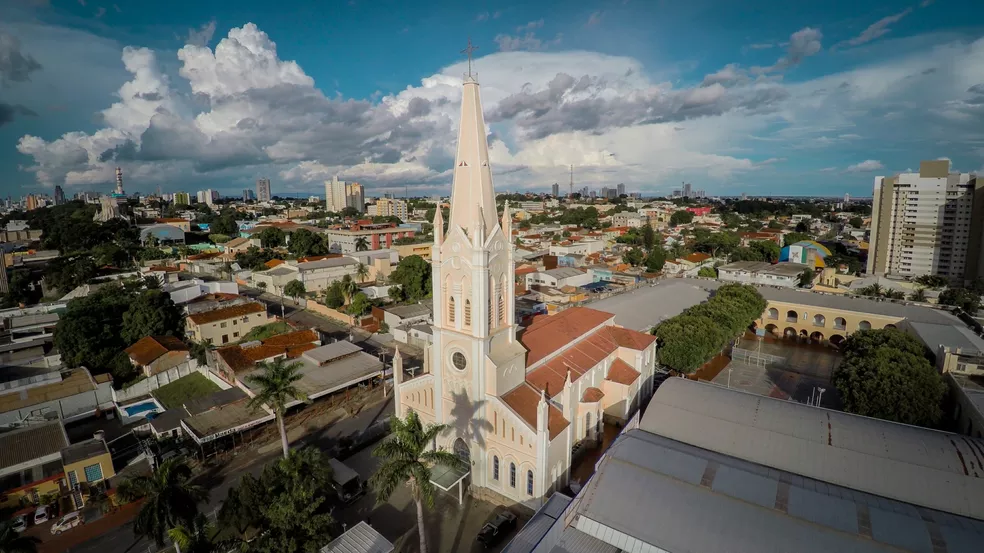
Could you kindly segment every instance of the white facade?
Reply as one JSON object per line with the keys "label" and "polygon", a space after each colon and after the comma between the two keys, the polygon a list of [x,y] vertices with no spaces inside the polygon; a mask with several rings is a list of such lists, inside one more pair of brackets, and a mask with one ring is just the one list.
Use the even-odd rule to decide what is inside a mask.
{"label": "white facade", "polygon": [[526,275],[527,286],[538,285],[559,288],[566,286],[572,286],[576,287],[585,285],[593,282],[593,276],[587,272],[572,268],[558,268],[534,273]]}
{"label": "white facade", "polygon": [[605,250],[605,242],[600,240],[581,240],[570,244],[563,244],[551,245],[549,248],[550,255],[560,255],[576,254],[587,255]]}
{"label": "white facade", "polygon": [[270,180],[267,178],[259,178],[256,183],[256,198],[258,202],[269,202],[272,198]]}
{"label": "white facade", "polygon": [[409,219],[406,201],[397,199],[383,198],[379,198],[375,203],[368,206],[367,215],[372,216],[380,216],[385,217],[394,216],[405,222]]}

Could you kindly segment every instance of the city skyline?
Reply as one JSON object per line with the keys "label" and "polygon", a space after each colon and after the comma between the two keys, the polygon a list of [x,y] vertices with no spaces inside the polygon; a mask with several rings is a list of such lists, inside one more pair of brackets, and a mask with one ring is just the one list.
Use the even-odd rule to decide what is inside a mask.
{"label": "city skyline", "polygon": [[[466,13],[461,6],[377,17],[356,1],[333,12],[335,19],[359,30],[359,57],[341,41],[354,30],[327,37],[307,28],[295,33],[264,5],[246,5],[228,14],[209,4],[180,5],[166,15],[156,6],[126,7],[95,15],[91,6],[57,2],[41,7],[0,0],[11,17],[0,25],[5,57],[0,134],[0,194],[50,193],[60,184],[68,197],[81,190],[112,191],[114,167],[124,166],[129,190],[147,193],[157,188],[214,189],[232,197],[267,176],[278,195],[302,195],[317,191],[333,175],[364,184],[368,196],[408,189],[416,196],[450,193],[448,163],[454,144],[453,119],[466,62],[459,52],[469,34],[478,46],[473,66],[486,90],[491,164],[502,190],[549,190],[554,181],[567,188],[570,165],[574,166],[574,189],[612,187],[620,183],[645,195],[669,195],[684,180],[712,195],[871,195],[872,177],[907,171],[919,160],[950,157],[956,170],[971,173],[984,168],[979,95],[984,92],[984,28],[953,23],[951,15],[983,9],[968,1],[813,5],[788,15],[774,2],[759,2],[761,15],[736,14],[707,2],[678,7],[631,2],[606,6],[577,1],[559,14],[549,3]],[[681,37],[715,36],[698,49],[682,47]],[[82,55],[54,48],[55,40],[76,44]],[[287,12],[306,13],[312,6],[295,2]],[[722,32],[739,15],[742,32]],[[68,78],[83,83],[69,95]],[[405,52],[393,52],[394,40],[406,45]],[[430,17],[439,33],[422,23]],[[404,63],[410,51],[418,62]]]}

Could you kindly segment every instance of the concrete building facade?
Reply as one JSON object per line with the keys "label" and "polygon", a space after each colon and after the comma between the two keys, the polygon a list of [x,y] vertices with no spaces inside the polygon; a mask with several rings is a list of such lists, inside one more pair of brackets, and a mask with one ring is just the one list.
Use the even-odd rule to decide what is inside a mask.
{"label": "concrete building facade", "polygon": [[924,275],[940,275],[958,285],[984,275],[984,258],[981,254],[984,226],[984,181],[973,174],[951,172],[949,160],[921,161],[919,173],[903,173],[890,177],[875,177],[873,193],[873,207],[867,270],[868,274],[913,277]]}

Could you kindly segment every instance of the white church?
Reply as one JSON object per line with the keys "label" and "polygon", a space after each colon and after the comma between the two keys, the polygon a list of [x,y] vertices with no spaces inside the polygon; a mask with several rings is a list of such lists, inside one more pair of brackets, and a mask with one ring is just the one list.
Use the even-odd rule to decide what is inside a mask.
{"label": "white church", "polygon": [[479,83],[469,74],[464,81],[459,133],[452,188],[450,219],[446,235],[440,208],[436,210],[432,254],[434,319],[432,348],[425,352],[423,371],[411,379],[404,374],[399,354],[394,360],[396,414],[401,417],[413,409],[424,423],[448,423],[450,429],[437,445],[469,460],[468,485],[473,493],[538,506],[543,498],[568,485],[572,448],[583,440],[598,440],[604,421],[627,420],[652,393],[655,356],[654,336],[616,326],[612,314],[578,307],[536,319],[528,328],[518,329],[514,317],[514,259],[508,203],[500,220],[497,215]]}

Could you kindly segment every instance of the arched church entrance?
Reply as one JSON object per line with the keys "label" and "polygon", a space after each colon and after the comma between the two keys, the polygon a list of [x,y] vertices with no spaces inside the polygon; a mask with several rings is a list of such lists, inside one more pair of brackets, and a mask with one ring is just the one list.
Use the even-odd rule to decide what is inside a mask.
{"label": "arched church entrance", "polygon": [[464,440],[459,437],[454,442],[452,451],[455,455],[468,464],[470,464],[470,450],[468,446]]}

